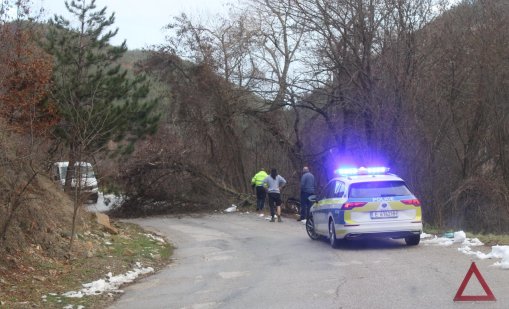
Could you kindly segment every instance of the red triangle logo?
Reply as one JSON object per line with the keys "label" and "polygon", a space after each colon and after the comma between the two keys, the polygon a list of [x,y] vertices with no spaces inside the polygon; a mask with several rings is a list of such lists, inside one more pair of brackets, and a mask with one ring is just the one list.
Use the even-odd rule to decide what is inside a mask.
{"label": "red triangle logo", "polygon": [[[497,301],[494,295],[488,286],[486,282],[480,273],[475,263],[476,262],[472,262],[471,266],[468,271],[455,296],[453,301]],[[472,276],[474,273],[486,294],[487,295],[472,296],[468,296],[462,295],[468,283]]]}

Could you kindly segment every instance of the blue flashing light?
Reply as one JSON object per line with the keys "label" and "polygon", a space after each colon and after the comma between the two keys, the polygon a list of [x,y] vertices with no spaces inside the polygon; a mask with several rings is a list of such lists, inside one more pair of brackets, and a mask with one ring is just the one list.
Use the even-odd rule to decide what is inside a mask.
{"label": "blue flashing light", "polygon": [[389,170],[388,168],[384,167],[369,167],[367,168],[368,174],[384,174],[388,172]]}
{"label": "blue flashing light", "polygon": [[389,172],[389,168],[385,167],[362,167],[358,168],[340,168],[336,170],[335,171],[336,174],[343,176],[364,175],[369,175],[384,174]]}
{"label": "blue flashing light", "polygon": [[343,176],[356,175],[357,175],[358,169],[356,168],[340,168],[335,171],[337,175],[338,174]]}

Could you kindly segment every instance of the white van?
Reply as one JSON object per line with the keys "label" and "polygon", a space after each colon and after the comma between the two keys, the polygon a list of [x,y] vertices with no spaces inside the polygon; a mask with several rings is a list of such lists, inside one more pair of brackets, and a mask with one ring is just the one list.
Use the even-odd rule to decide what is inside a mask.
{"label": "white van", "polygon": [[[80,183],[81,185],[81,191],[86,197],[87,201],[90,201],[97,204],[98,196],[98,184],[93,168],[91,164],[87,162],[75,162],[75,173],[78,172],[77,168],[80,167],[80,171],[81,179]],[[62,187],[65,185],[65,181],[68,165],[70,163],[66,162],[55,162],[52,173],[53,180],[58,182]],[[76,176],[73,175],[71,185],[74,188],[77,182],[76,180]]]}

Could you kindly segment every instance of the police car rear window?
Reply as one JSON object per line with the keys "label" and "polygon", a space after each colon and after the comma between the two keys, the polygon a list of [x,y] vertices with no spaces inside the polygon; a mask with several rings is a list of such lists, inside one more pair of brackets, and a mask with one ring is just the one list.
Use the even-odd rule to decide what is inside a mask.
{"label": "police car rear window", "polygon": [[403,181],[380,181],[378,182],[371,182],[355,183],[350,185],[349,192],[349,198],[367,198],[380,197],[403,196],[413,195],[408,189]]}

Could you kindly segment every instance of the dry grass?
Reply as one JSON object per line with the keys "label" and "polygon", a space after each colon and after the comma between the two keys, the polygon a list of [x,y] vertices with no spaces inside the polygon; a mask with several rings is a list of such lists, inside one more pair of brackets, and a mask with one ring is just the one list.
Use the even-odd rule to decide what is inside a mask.
{"label": "dry grass", "polygon": [[467,237],[472,238],[477,238],[486,245],[488,246],[499,245],[509,245],[509,235],[505,234],[477,234],[467,233]]}
{"label": "dry grass", "polygon": [[87,308],[103,308],[114,300],[117,295],[111,294],[73,298],[62,297],[62,293],[82,289],[82,284],[105,278],[110,271],[113,275],[121,274],[133,269],[134,263],[139,262],[145,267],[152,267],[157,270],[168,263],[172,250],[169,244],[156,241],[147,236],[144,231],[135,225],[116,223],[115,226],[120,229],[119,235],[111,235],[102,231],[96,226],[89,230],[79,234],[73,258],[69,260],[62,260],[48,257],[40,247],[35,245],[29,247],[25,252],[8,256],[6,266],[0,267],[0,300],[5,308],[61,308],[66,305],[83,306]]}

